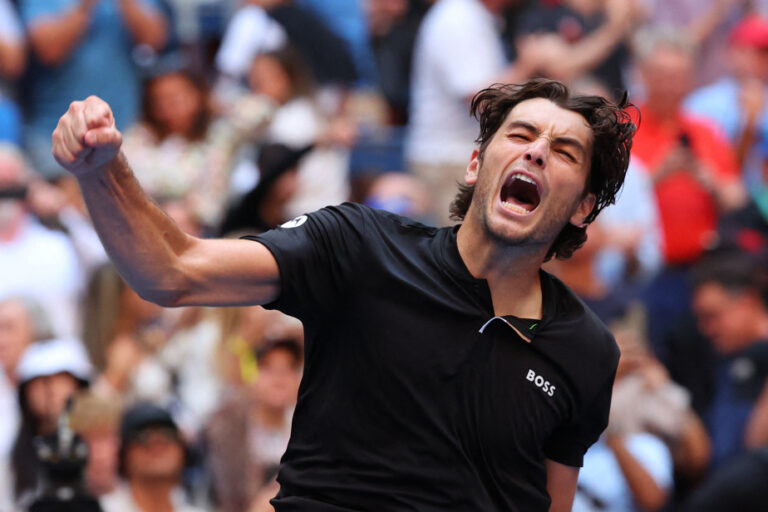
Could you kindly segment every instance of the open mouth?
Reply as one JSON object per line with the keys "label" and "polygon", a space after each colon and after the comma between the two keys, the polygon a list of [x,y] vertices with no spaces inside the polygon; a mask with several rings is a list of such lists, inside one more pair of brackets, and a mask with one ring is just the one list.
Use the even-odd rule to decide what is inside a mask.
{"label": "open mouth", "polygon": [[540,204],[540,195],[538,185],[533,179],[526,175],[521,173],[512,173],[506,180],[501,190],[501,201],[503,206],[509,210],[519,214],[526,214],[531,212]]}

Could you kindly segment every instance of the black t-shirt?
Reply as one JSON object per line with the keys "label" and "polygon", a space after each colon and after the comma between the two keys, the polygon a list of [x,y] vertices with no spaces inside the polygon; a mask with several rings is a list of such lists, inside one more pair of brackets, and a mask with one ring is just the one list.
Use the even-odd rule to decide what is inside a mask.
{"label": "black t-shirt", "polygon": [[456,245],[456,228],[430,228],[398,216],[349,203],[305,215],[275,230],[253,237],[268,247],[279,264],[281,288],[279,299],[269,305],[304,321],[306,361],[288,447],[278,477],[282,489],[273,503],[278,512],[361,510],[390,511],[548,511],[550,500],[546,490],[545,457],[572,466],[581,466],[583,454],[606,427],[618,353],[614,340],[597,318],[558,280],[542,271],[543,320],[494,317],[487,281],[473,278],[462,261]]}

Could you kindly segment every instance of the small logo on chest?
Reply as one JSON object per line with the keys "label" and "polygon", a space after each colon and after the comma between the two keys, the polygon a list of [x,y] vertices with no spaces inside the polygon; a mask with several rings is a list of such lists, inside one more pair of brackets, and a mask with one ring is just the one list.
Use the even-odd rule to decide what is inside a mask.
{"label": "small logo on chest", "polygon": [[553,385],[541,375],[537,375],[533,369],[529,369],[526,376],[527,380],[535,385],[543,392],[552,398],[557,388]]}

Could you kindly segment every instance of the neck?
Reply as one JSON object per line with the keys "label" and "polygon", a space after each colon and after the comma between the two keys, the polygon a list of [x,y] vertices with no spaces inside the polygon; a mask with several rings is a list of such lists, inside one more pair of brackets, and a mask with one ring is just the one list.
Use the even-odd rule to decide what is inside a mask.
{"label": "neck", "polygon": [[147,479],[137,479],[130,482],[130,489],[133,499],[141,512],[173,512],[173,504],[171,498],[171,494],[176,484],[173,480],[162,478],[149,478]]}
{"label": "neck", "polygon": [[457,243],[460,256],[473,277],[487,280],[491,294],[494,308],[494,314],[498,316],[511,315],[523,318],[541,319],[542,313],[542,293],[539,272],[548,248],[517,246],[504,246],[494,241],[481,229],[473,229],[466,220],[457,233]]}

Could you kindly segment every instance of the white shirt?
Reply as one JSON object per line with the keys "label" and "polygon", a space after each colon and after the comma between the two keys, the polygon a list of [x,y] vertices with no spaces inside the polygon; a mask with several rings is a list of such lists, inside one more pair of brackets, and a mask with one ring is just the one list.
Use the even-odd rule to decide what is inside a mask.
{"label": "white shirt", "polygon": [[37,300],[47,313],[55,334],[59,337],[77,336],[79,325],[79,297],[84,285],[84,275],[72,244],[65,234],[47,229],[39,224],[30,216],[24,220],[20,235],[9,242],[0,241],[0,298],[14,295],[27,296]]}
{"label": "white shirt", "polygon": [[414,52],[411,92],[411,118],[406,145],[406,157],[409,162],[433,164],[447,163],[464,164],[469,160],[478,132],[478,124],[469,114],[469,98],[478,91],[490,85],[506,66],[504,51],[494,16],[477,0],[440,0],[430,10],[425,17],[418,34]]}
{"label": "white shirt", "polygon": [[287,41],[287,37],[281,25],[268,16],[263,8],[253,5],[248,5],[239,10],[233,17],[226,29],[220,48],[215,59],[216,66],[220,72],[235,77],[242,77],[249,71],[252,61],[256,55],[278,49],[285,45]]}
{"label": "white shirt", "polygon": [[[112,492],[100,498],[100,504],[104,512],[142,512],[134,500],[128,485],[120,485]],[[180,489],[176,489],[172,493],[171,499],[174,512],[207,512],[202,509],[186,504],[183,493]]]}

